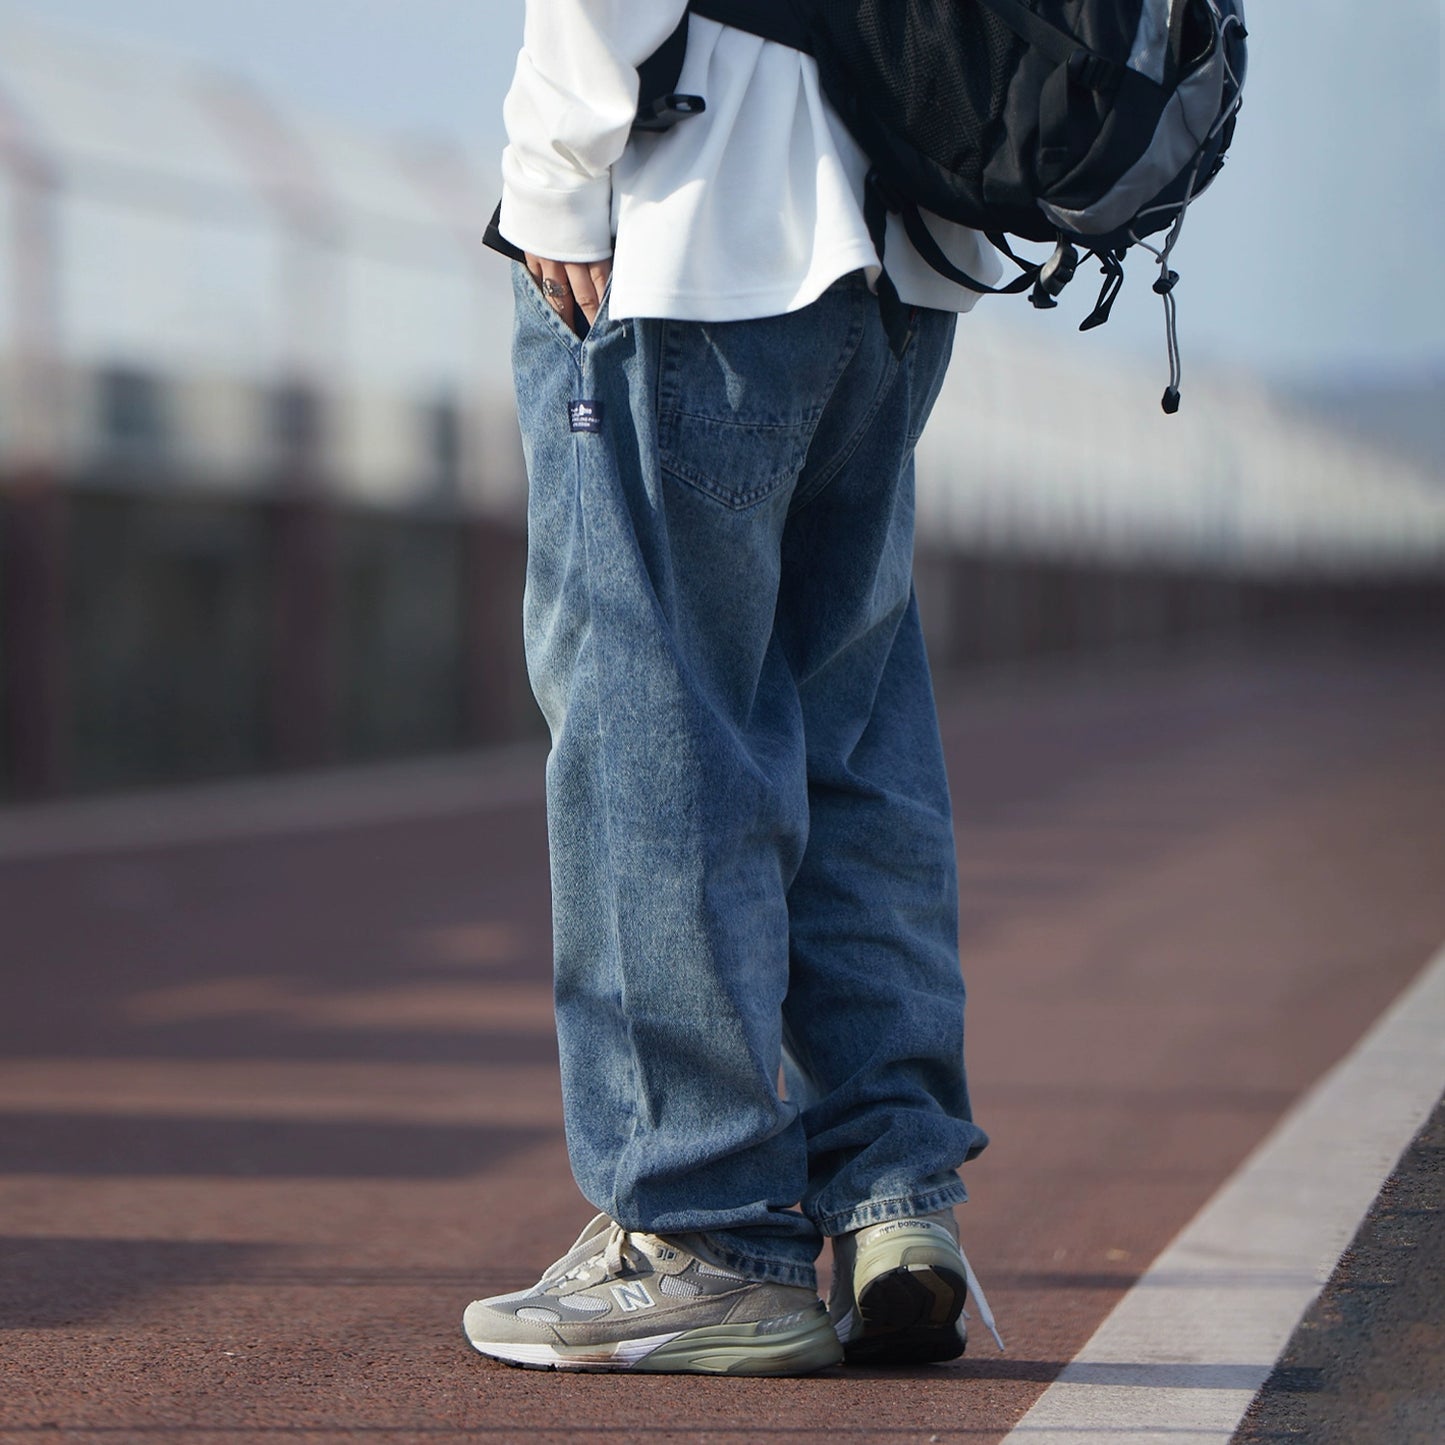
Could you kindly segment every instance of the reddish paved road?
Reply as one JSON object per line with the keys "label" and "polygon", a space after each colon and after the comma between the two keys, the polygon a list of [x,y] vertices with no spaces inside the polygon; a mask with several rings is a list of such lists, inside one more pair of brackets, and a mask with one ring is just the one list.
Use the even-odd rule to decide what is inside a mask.
{"label": "reddish paved road", "polygon": [[[965,1235],[1004,1328],[1010,1351],[912,1372],[839,1371],[799,1382],[565,1376],[506,1370],[466,1350],[456,1320],[469,1297],[529,1283],[588,1215],[565,1173],[549,1022],[544,834],[534,789],[524,782],[501,807],[210,841],[0,862],[0,1441],[439,1441],[457,1436],[542,1441],[998,1440],[1121,1294],[1306,1086],[1347,1049],[1445,938],[1445,671],[1437,655],[1376,649],[1351,653],[1297,649],[971,684],[944,708],[960,821],[975,1102],[996,1143],[971,1171]],[[308,783],[278,788],[294,809]]]}

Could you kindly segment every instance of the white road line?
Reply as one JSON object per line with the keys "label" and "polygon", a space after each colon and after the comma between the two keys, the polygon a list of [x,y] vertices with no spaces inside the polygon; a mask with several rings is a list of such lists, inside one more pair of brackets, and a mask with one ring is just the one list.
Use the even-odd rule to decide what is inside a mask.
{"label": "white road line", "polygon": [[1380,1189],[1445,1089],[1445,953],[1443,948],[1414,983],[1349,1054],[1302,1099],[1139,1280],[1005,1440],[1007,1445],[1095,1445],[1112,1440],[1139,1445],[1229,1441],[1303,1315],[1323,1288]]}
{"label": "white road line", "polygon": [[545,750],[543,745],[524,743],[477,752],[411,761],[151,789],[122,795],[0,807],[0,863],[86,853],[108,853],[272,835],[306,833],[542,803]]}

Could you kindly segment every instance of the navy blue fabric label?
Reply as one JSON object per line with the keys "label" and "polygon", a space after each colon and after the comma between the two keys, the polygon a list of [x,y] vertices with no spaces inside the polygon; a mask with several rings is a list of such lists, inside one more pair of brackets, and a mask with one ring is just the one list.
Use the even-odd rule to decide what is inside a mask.
{"label": "navy blue fabric label", "polygon": [[589,399],[569,402],[570,427],[572,432],[600,433],[602,429],[603,415],[603,403]]}

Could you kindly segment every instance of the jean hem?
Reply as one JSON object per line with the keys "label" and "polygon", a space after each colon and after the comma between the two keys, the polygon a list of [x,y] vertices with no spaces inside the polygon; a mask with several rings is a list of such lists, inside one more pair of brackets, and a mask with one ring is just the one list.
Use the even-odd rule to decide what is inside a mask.
{"label": "jean hem", "polygon": [[962,1181],[956,1180],[950,1184],[921,1193],[868,1200],[848,1210],[820,1216],[817,1220],[818,1226],[824,1235],[831,1237],[855,1231],[875,1224],[939,1212],[966,1201],[967,1193]]}
{"label": "jean hem", "polygon": [[817,1290],[817,1274],[813,1265],[801,1263],[797,1260],[756,1254],[741,1249],[725,1234],[700,1233],[695,1236],[718,1261],[753,1281],[799,1287]]}

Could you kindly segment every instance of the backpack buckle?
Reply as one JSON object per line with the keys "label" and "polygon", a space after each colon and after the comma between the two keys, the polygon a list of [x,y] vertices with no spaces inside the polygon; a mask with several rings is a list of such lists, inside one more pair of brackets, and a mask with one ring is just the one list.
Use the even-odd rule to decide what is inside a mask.
{"label": "backpack buckle", "polygon": [[681,121],[706,111],[706,102],[702,96],[672,93],[657,98],[640,108],[633,122],[632,130],[647,133],[659,133],[667,131]]}

